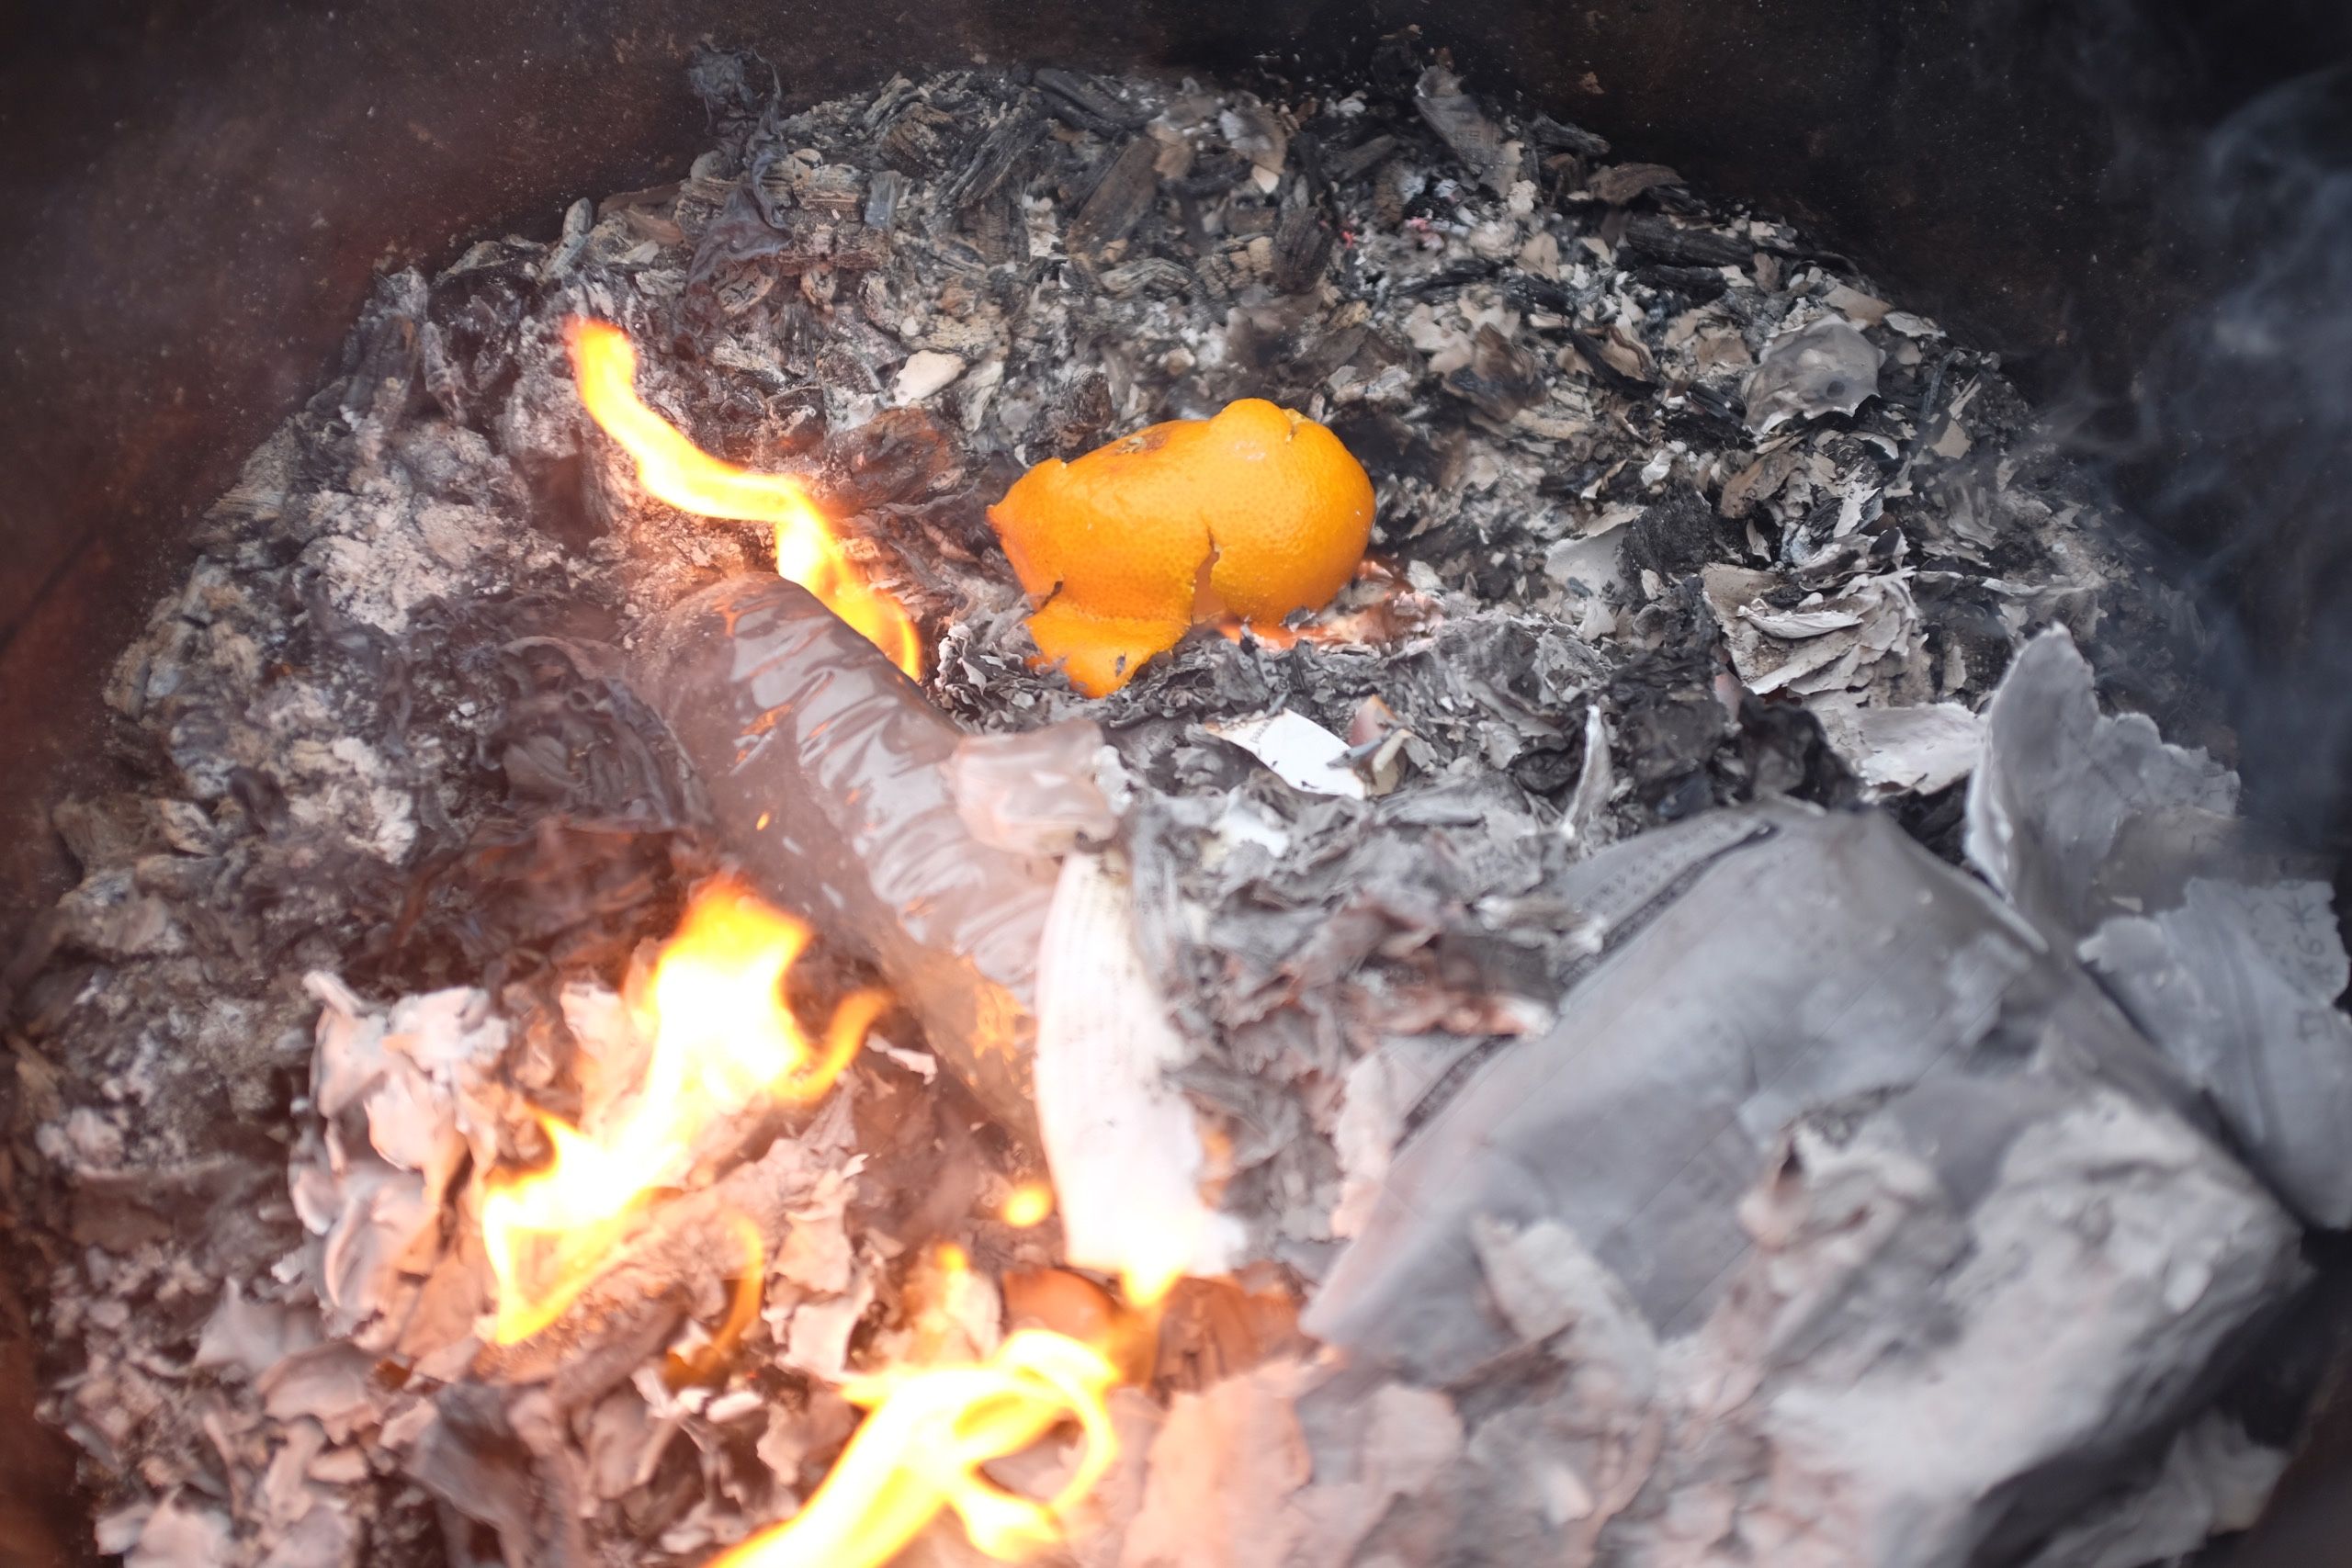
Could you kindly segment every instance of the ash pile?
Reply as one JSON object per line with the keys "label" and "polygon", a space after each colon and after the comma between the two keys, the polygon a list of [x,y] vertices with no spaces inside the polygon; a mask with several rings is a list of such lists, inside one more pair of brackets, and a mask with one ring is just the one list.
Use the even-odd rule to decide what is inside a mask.
{"label": "ash pile", "polygon": [[[13,1243],[46,1290],[52,1416],[86,1451],[101,1548],[138,1565],[700,1562],[806,1507],[859,1422],[842,1390],[876,1369],[988,1357],[1017,1327],[1121,1309],[1099,1285],[1152,1230],[1185,1274],[1109,1404],[1117,1456],[1046,1553],[1083,1564],[1503,1562],[2142,1564],[2252,1520],[2285,1456],[2214,1397],[2303,1282],[2301,1235],[2352,1218],[2352,1037],[2327,885],[2237,821],[2226,728],[2195,681],[2199,628],[1998,372],[1788,225],[1705,197],[1572,125],[1505,116],[1400,43],[1355,91],[967,71],[791,113],[757,62],[709,53],[694,71],[719,141],[678,183],[573,206],[554,242],[485,241],[443,273],[385,276],[334,379],[265,446],[202,525],[202,557],[115,671],[117,787],[56,813],[84,876],[8,970]],[[1379,498],[1370,570],[1306,625],[1196,633],[1099,701],[1032,664],[1023,600],[986,515],[1026,465],[1254,395],[1328,424],[1368,467]],[[792,1004],[808,1033],[880,994],[856,1059],[820,1098],[734,1106],[697,1131],[578,1292],[507,1344],[481,1219],[491,1189],[642,1089],[653,957],[696,895],[746,871],[814,928]],[[577,316],[627,330],[648,401],[722,458],[799,473],[930,650],[921,695],[773,592],[763,536],[661,505],[580,408],[563,335]],[[765,800],[725,766],[748,614],[899,724],[933,862],[990,868],[944,899],[875,897],[887,837],[837,815],[869,780],[804,735],[791,795]],[[972,1041],[1002,996],[1029,1016],[999,1077]],[[1042,1496],[1077,1462],[1065,1434],[1001,1477]],[[905,1560],[978,1560],[949,1516]],[[1017,1226],[1013,1196],[1051,1174],[1059,1214]],[[818,824],[795,844],[766,837],[770,810]]]}

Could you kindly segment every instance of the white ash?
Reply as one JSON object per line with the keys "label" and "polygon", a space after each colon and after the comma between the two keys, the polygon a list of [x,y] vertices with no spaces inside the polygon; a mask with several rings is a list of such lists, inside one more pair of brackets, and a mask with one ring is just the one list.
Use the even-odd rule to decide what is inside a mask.
{"label": "white ash", "polygon": [[[436,1400],[463,1382],[483,1280],[461,1222],[484,1169],[539,1153],[526,1106],[585,1087],[634,943],[662,933],[679,886],[712,863],[685,792],[592,652],[694,586],[766,559],[763,537],[653,504],[576,405],[560,323],[586,312],[632,332],[647,398],[727,457],[807,472],[867,564],[922,616],[940,705],[983,730],[1096,716],[1123,756],[1145,954],[1196,1055],[1179,1076],[1223,1141],[1225,1200],[1260,1253],[1311,1279],[1347,1229],[1341,1175],[1369,1183],[1428,1060],[1540,1029],[1589,931],[1545,889],[1555,870],[1617,836],[1758,795],[1889,798],[1949,854],[1962,734],[2030,630],[2066,624],[2130,701],[2209,739],[2188,617],[2032,427],[1993,356],[1955,344],[1784,224],[1702,197],[1572,127],[1500,118],[1439,69],[1394,92],[1292,97],[1205,84],[964,71],[793,113],[718,104],[722,140],[674,185],[572,206],[553,241],[485,240],[440,274],[387,276],[331,383],[264,446],[204,522],[200,558],[113,671],[123,784],[57,814],[85,878],[13,969],[18,1164],[59,1353],[50,1408],[87,1450],[105,1544],[142,1562],[412,1564],[441,1549],[411,1467],[467,1450]],[[1020,596],[982,515],[1021,466],[1246,395],[1272,396],[1339,429],[1375,475],[1381,564],[1329,617],[1383,638],[1276,650],[1202,634],[1096,705],[1028,666]],[[849,1428],[829,1381],[896,1342],[930,1236],[972,1227],[909,1193],[1006,1185],[968,1133],[853,1159],[839,1120],[800,1133],[837,1172],[775,1211],[786,1234],[749,1353],[722,1387],[673,1396],[628,1368],[577,1411],[500,1407],[512,1441],[576,1441],[586,1469],[575,1546],[610,1561],[695,1561],[805,1497]],[[1507,1421],[1463,1439],[1420,1390],[1382,1394],[1359,1480],[1314,1489],[1323,1540],[1361,1540],[1394,1498],[1505,1442]],[[1365,800],[1301,796],[1215,733],[1284,712],[1363,750]],[[323,1039],[341,1055],[373,1038],[359,1100],[300,1106]],[[645,1367],[718,1321],[725,1292],[707,1269]],[[1166,1519],[1186,1495],[1155,1465],[1109,1511]],[[877,1050],[842,1100],[931,1093]],[[1606,1515],[1583,1482],[1532,1477],[1551,1521]],[[1046,1262],[1052,1236],[996,1231],[978,1257]],[[1823,341],[1869,388],[1791,379]],[[1428,1519],[1401,1506],[1382,1524],[1402,1561]],[[1582,1433],[1623,1461],[1656,1434]],[[518,1532],[546,1527],[532,1500],[495,1496]],[[1386,1077],[1365,1066],[1402,1038],[1419,1054]],[[301,979],[339,973],[322,1019]],[[1121,1561],[1112,1524],[1085,1560]]]}

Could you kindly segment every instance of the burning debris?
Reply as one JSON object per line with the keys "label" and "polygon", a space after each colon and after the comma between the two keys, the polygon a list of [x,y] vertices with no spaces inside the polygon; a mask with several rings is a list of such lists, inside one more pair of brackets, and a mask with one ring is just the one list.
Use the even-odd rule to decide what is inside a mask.
{"label": "burning debris", "polygon": [[[1571,125],[1498,118],[1446,68],[1396,55],[1385,89],[1342,94],[976,70],[794,112],[720,95],[720,143],[675,185],[573,207],[554,242],[485,241],[437,276],[387,276],[342,367],[207,517],[203,558],[115,671],[123,787],[57,812],[85,876],[10,971],[18,1241],[41,1266],[56,1345],[51,1411],[89,1454],[102,1549],[164,1564],[947,1562],[1048,1549],[1081,1563],[1514,1560],[1953,1563],[2042,1548],[2048,1567],[2186,1551],[2258,1505],[2278,1460],[2210,1401],[2211,1379],[2299,1283],[2298,1225],[2352,1215],[2352,1052],[2325,888],[2247,838],[2224,761],[2158,739],[2225,742],[2194,681],[2194,619],[2110,526],[1997,372],[1783,223],[1715,204]],[[1236,523],[1204,529],[1128,604],[1142,513],[1048,490],[1114,462]],[[1284,441],[1281,486],[1182,457],[1234,420]],[[2133,1513],[2143,1484],[2205,1502]]]}

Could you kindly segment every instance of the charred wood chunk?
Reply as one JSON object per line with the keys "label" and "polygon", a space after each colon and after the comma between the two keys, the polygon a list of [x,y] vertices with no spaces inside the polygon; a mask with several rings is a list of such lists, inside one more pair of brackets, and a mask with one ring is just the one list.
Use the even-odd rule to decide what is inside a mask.
{"label": "charred wood chunk", "polygon": [[1562,284],[1530,273],[1512,271],[1502,275],[1501,287],[1506,298],[1523,307],[1562,317],[1573,317],[1577,310],[1577,301],[1573,293]]}
{"label": "charred wood chunk", "polygon": [[1611,206],[1625,206],[1656,187],[1680,184],[1680,175],[1669,166],[1654,164],[1626,164],[1607,166],[1595,171],[1588,179],[1586,188],[1589,195]]}
{"label": "charred wood chunk", "polygon": [[889,168],[906,176],[921,176],[933,173],[944,163],[955,118],[926,102],[917,101],[906,107],[876,141],[876,151]]}
{"label": "charred wood chunk", "polygon": [[1611,143],[1605,139],[1580,127],[1539,115],[1528,126],[1529,136],[1537,147],[1546,152],[1565,152],[1589,159],[1605,156],[1611,151]]}
{"label": "charred wood chunk", "polygon": [[1227,205],[1224,215],[1226,231],[1230,237],[1241,238],[1272,233],[1277,225],[1279,215],[1274,208],[1264,203],[1244,200],[1237,200]]}
{"label": "charred wood chunk", "polygon": [[1463,91],[1459,78],[1441,64],[1425,71],[1416,86],[1414,104],[1422,119],[1447,145],[1475,178],[1499,196],[1507,193],[1516,173],[1516,161],[1508,155],[1503,134],[1472,96]]}
{"label": "charred wood chunk", "polygon": [[1141,295],[1172,297],[1189,292],[1196,278],[1194,274],[1178,264],[1158,256],[1143,256],[1105,269],[1097,280],[1103,293],[1114,299],[1125,299]]}
{"label": "charred wood chunk", "polygon": [[1756,248],[1747,240],[1703,229],[1684,227],[1663,216],[1635,213],[1626,219],[1622,248],[1637,259],[1677,266],[1710,267],[1747,265]]}
{"label": "charred wood chunk", "polygon": [[832,265],[846,271],[862,272],[878,269],[888,262],[892,249],[888,235],[881,230],[864,223],[843,223],[832,235]]}
{"label": "charred wood chunk", "polygon": [[1159,189],[1157,170],[1158,144],[1147,136],[1132,138],[1107,167],[1072,223],[1069,235],[1071,253],[1096,254],[1127,236],[1150,208]]}
{"label": "charred wood chunk", "polygon": [[422,387],[422,325],[428,308],[426,287],[420,274],[409,269],[381,281],[370,299],[345,350],[350,371],[342,391],[341,412],[354,426],[371,419],[387,433],[397,427],[415,402]]}
{"label": "charred wood chunk", "polygon": [[1036,70],[1033,80],[1042,95],[1045,108],[1051,116],[1076,129],[1106,138],[1140,129],[1152,118],[1106,89],[1098,80],[1077,73],[1048,67]]}
{"label": "charred wood chunk", "polygon": [[1335,237],[1314,208],[1302,205],[1283,211],[1273,231],[1272,285],[1279,294],[1304,293],[1319,283],[1329,258]]}
{"label": "charred wood chunk", "polygon": [[1012,192],[1005,191],[965,209],[966,236],[983,262],[990,265],[1024,263],[1030,258],[1027,226]]}
{"label": "charred wood chunk", "polygon": [[1391,161],[1380,164],[1374,180],[1372,199],[1372,216],[1381,229],[1394,229],[1402,224],[1407,217],[1417,175],[1402,164]]}
{"label": "charred wood chunk", "polygon": [[1695,304],[1708,303],[1722,297],[1728,289],[1729,282],[1717,267],[1645,264],[1631,269],[1635,282],[1660,291],[1673,293]]}
{"label": "charred wood chunk", "polygon": [[1170,194],[1189,200],[1207,200],[1225,194],[1250,175],[1252,166],[1247,159],[1228,152],[1211,155],[1196,161],[1186,175],[1168,180],[1167,187]]}
{"label": "charred wood chunk", "polygon": [[863,182],[858,171],[844,164],[828,164],[810,166],[795,160],[782,161],[777,166],[794,170],[790,190],[793,205],[840,220],[860,211],[864,203]]}
{"label": "charred wood chunk", "polygon": [[1004,188],[1023,162],[1046,135],[1046,122],[1024,105],[1009,109],[982,138],[967,164],[944,191],[947,206],[966,209],[988,199]]}
{"label": "charred wood chunk", "polygon": [[1326,165],[1330,177],[1337,184],[1363,177],[1380,165],[1401,146],[1399,138],[1384,133],[1375,135],[1351,148],[1330,155]]}
{"label": "charred wood chunk", "polygon": [[1372,335],[1368,327],[1360,321],[1320,332],[1303,346],[1295,360],[1298,382],[1303,389],[1313,389],[1356,357]]}

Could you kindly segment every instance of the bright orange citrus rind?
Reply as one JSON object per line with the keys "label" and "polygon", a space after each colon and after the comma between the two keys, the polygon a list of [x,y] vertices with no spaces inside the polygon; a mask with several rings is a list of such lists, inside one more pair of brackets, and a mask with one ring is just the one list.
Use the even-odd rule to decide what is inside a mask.
{"label": "bright orange citrus rind", "polygon": [[1351,580],[1369,539],[1375,502],[1369,477],[1341,442],[1324,426],[1262,399],[1235,400],[1212,419],[1156,424],[1067,463],[1054,458],[1029,469],[989,515],[1025,591],[1038,606],[1028,624],[1045,662],[1059,662],[1079,690],[1096,697],[1119,689],[1150,656],[1172,647],[1197,621],[1229,616],[1272,627],[1295,611],[1322,607]]}

